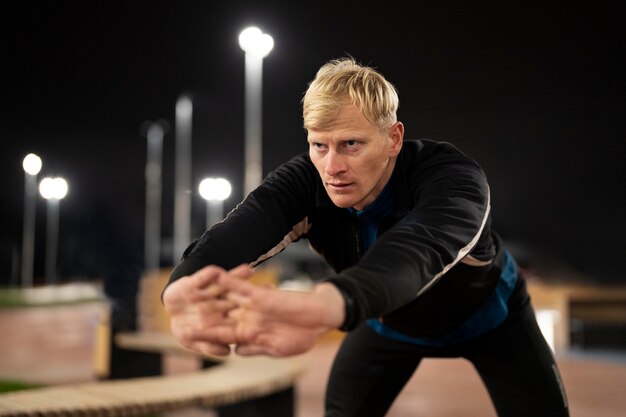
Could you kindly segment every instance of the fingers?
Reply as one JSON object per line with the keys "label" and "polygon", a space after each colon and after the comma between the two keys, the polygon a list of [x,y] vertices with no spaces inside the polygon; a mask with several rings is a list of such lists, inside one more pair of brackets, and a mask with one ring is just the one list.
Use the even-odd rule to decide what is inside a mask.
{"label": "fingers", "polygon": [[229,274],[238,278],[245,279],[249,278],[253,273],[253,269],[247,264],[242,264],[228,271],[228,275]]}
{"label": "fingers", "polygon": [[[226,274],[219,277],[218,280],[219,285],[228,290],[228,296],[232,292],[238,293],[245,296],[248,296],[261,287],[243,279],[232,279],[234,277],[229,274]],[[240,278],[242,275],[234,275],[235,277]]]}
{"label": "fingers", "polygon": [[201,352],[208,356],[227,356],[231,353],[231,349],[229,345],[219,345],[211,344],[206,346]]}
{"label": "fingers", "polygon": [[230,354],[231,350],[230,345],[222,345],[218,344],[196,341],[187,346],[186,348],[194,352],[202,354],[209,356],[226,356]]}
{"label": "fingers", "polygon": [[189,277],[187,296],[190,302],[197,302],[221,297],[224,294],[225,290],[218,282],[221,277],[229,275],[227,271],[222,268],[212,265],[210,265],[201,269]]}
{"label": "fingers", "polygon": [[242,356],[265,355],[275,357],[283,357],[290,356],[302,353],[310,348],[310,346],[306,344],[300,345],[301,344],[288,343],[281,339],[280,335],[265,334],[261,334],[252,342],[241,342],[235,346],[235,353],[236,353]]}
{"label": "fingers", "polygon": [[249,296],[242,293],[237,292],[234,290],[230,290],[224,295],[225,299],[237,305],[238,306],[245,306],[249,304],[250,302],[250,298]]}
{"label": "fingers", "polygon": [[190,278],[190,284],[196,289],[203,289],[210,288],[217,280],[220,276],[226,273],[224,269],[214,265],[209,265],[197,271],[193,274],[189,276]]}
{"label": "fingers", "polygon": [[235,353],[242,356],[266,355],[273,356],[277,355],[271,355],[268,351],[266,347],[258,345],[252,345],[240,344],[235,347]]}
{"label": "fingers", "polygon": [[[226,292],[226,288],[221,283],[229,281],[244,281],[252,275],[252,270],[247,264],[243,264],[228,271],[214,265],[207,266],[190,276],[190,284],[192,287],[189,291],[189,297],[192,302],[220,297]],[[238,279],[233,280],[233,277]]]}
{"label": "fingers", "polygon": [[224,272],[224,269],[215,265],[208,265],[198,270],[192,274],[187,276],[191,279],[189,281],[197,288],[201,288],[211,284],[215,280],[217,276]]}
{"label": "fingers", "polygon": [[187,349],[200,353],[215,355],[226,355],[231,352],[229,345],[236,343],[235,327],[230,323],[221,322],[218,324],[208,324],[204,321],[184,319],[176,319],[171,324],[172,332],[181,345]]}
{"label": "fingers", "polygon": [[254,285],[248,281],[254,270],[246,264],[227,270],[213,265],[205,267],[193,274],[182,278],[171,284],[176,295],[176,308],[169,308],[172,328],[181,345],[188,349],[202,354],[224,356],[231,352],[231,346],[236,346],[237,353],[247,356],[263,354],[273,356],[281,356],[280,349],[271,347],[272,343],[262,342],[269,324],[266,310],[269,304],[282,304],[282,297],[278,294],[274,294],[274,289]]}
{"label": "fingers", "polygon": [[186,313],[189,317],[196,316],[199,322],[203,322],[205,326],[214,323],[224,322],[228,317],[231,310],[237,308],[237,304],[230,300],[222,298],[216,298],[188,306]]}

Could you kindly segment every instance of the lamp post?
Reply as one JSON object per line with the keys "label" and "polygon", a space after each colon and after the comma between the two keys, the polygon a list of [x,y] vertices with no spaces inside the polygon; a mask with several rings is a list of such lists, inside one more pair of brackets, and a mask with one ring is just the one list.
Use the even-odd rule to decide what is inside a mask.
{"label": "lamp post", "polygon": [[175,110],[175,136],[175,168],[174,213],[173,262],[175,266],[178,263],[185,249],[190,241],[191,217],[191,159],[192,122],[193,104],[191,99],[187,94],[183,94],[177,99]]}
{"label": "lamp post", "polygon": [[239,45],[245,53],[245,163],[244,190],[245,196],[261,183],[263,174],[262,165],[262,62],[264,57],[268,55],[274,45],[273,39],[270,35],[262,33],[260,29],[252,26],[243,30],[239,36]]}
{"label": "lamp post", "polygon": [[31,287],[33,283],[35,228],[36,201],[37,187],[37,175],[40,171],[42,166],[42,161],[40,157],[30,152],[24,159],[22,164],[25,174],[24,218],[23,223],[22,251],[21,268],[21,281],[23,287]]}
{"label": "lamp post", "polygon": [[223,201],[229,197],[232,189],[230,184],[225,178],[206,178],[199,184],[199,193],[207,201],[206,229],[208,229],[215,224],[223,219]]}
{"label": "lamp post", "polygon": [[42,180],[39,186],[39,191],[43,198],[47,200],[46,241],[45,274],[45,279],[46,283],[56,282],[56,266],[58,247],[59,221],[59,212],[60,200],[64,198],[68,191],[68,186],[66,181],[62,177],[52,178],[47,177]]}
{"label": "lamp post", "polygon": [[158,269],[160,265],[161,241],[161,219],[162,197],[162,157],[163,139],[165,132],[163,125],[157,122],[149,123],[146,134],[147,140],[147,157],[145,170],[146,184],[145,230],[144,233],[144,261],[146,270]]}

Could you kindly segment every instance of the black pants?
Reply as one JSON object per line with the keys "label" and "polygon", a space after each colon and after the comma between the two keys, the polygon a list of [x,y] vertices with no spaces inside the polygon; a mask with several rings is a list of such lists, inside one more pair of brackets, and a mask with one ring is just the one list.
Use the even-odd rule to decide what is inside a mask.
{"label": "black pants", "polygon": [[[448,347],[436,348],[418,346],[385,338],[363,324],[347,335],[334,361],[327,388],[325,417],[380,417],[385,415],[394,400],[425,357],[465,358],[471,362],[484,382],[499,417],[568,417],[569,411],[566,396],[560,375],[551,350],[540,331],[524,285],[519,285],[512,299],[516,300],[510,307],[509,317],[493,331],[464,343]],[[452,391],[449,398],[455,398]]]}

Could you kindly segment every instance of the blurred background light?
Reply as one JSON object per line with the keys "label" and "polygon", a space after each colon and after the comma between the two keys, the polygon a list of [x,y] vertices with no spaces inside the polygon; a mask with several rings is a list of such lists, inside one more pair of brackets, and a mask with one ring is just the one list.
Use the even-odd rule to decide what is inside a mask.
{"label": "blurred background light", "polygon": [[63,199],[67,195],[68,191],[68,185],[65,179],[58,177],[55,178],[47,177],[40,182],[39,189],[40,193],[44,199],[49,200],[58,200]]}
{"label": "blurred background light", "polygon": [[230,196],[232,189],[230,182],[223,178],[206,178],[202,180],[199,186],[199,192],[202,197],[206,200],[215,200],[222,201],[226,199]]}
{"label": "blurred background light", "polygon": [[202,198],[206,200],[206,228],[208,229],[215,224],[222,220],[224,216],[223,202],[231,195],[232,188],[230,182],[223,178],[204,178],[199,185],[199,192]]}
{"label": "blurred background light", "polygon": [[242,50],[258,57],[263,58],[269,54],[269,52],[273,49],[274,43],[272,36],[265,34],[257,27],[248,27],[241,32],[239,36],[239,44]]}
{"label": "blurred background light", "polygon": [[40,171],[42,167],[42,161],[40,157],[35,154],[31,153],[24,158],[23,163],[23,167],[24,171],[30,175],[37,175]]}

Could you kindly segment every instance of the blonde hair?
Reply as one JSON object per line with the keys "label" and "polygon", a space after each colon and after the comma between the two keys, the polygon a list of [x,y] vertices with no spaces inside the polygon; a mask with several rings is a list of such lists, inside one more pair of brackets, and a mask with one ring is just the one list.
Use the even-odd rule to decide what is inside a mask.
{"label": "blonde hair", "polygon": [[371,67],[360,65],[351,57],[332,60],[322,66],[318,71],[314,79],[310,82],[302,100],[303,110],[303,121],[305,129],[319,129],[331,122],[342,105],[348,103],[356,105],[368,121],[382,129],[388,128],[397,121],[397,111],[399,104],[398,94],[394,86],[390,83],[378,72]]}

